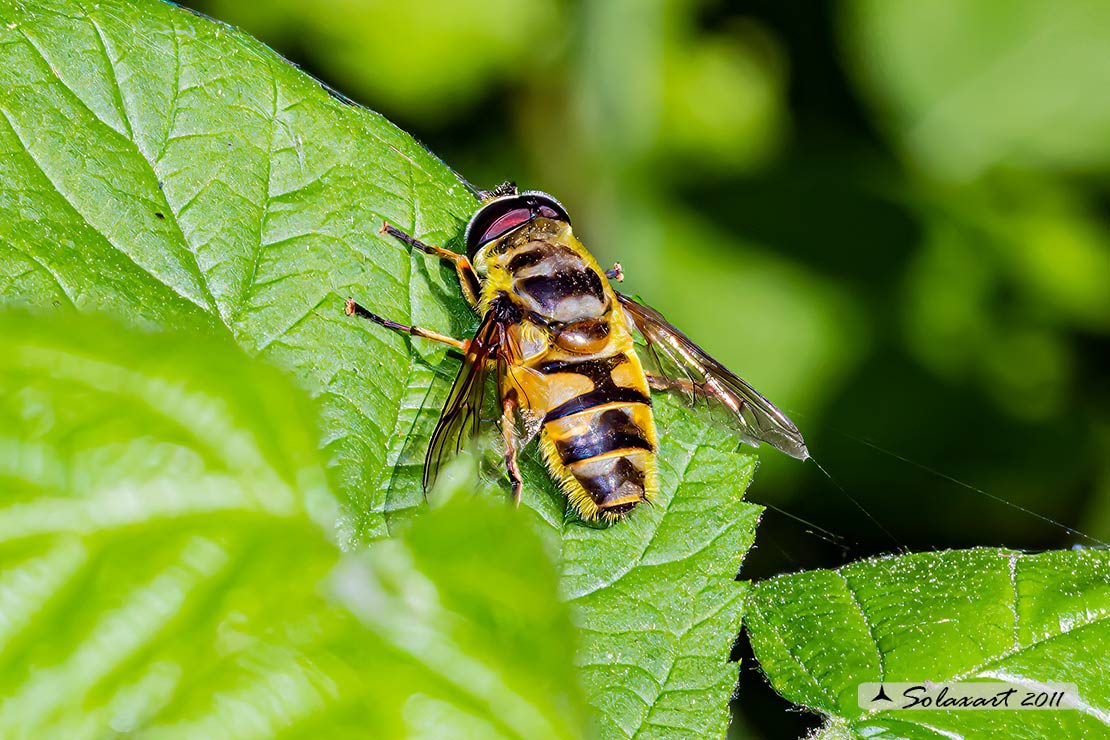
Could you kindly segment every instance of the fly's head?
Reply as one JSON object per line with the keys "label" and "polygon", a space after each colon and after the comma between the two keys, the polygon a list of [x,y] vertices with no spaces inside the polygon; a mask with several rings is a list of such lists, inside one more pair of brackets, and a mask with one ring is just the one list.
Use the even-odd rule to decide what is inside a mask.
{"label": "fly's head", "polygon": [[465,236],[467,254],[479,275],[486,274],[491,251],[495,252],[505,237],[540,219],[570,224],[570,218],[562,204],[551,195],[538,191],[516,192],[514,185],[511,192],[498,195],[499,189],[491,192],[490,197],[472,217],[466,229]]}

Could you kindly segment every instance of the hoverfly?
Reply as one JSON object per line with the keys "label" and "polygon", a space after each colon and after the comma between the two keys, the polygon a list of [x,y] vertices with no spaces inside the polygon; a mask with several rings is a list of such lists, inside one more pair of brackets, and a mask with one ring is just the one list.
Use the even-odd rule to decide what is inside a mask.
{"label": "hoverfly", "polygon": [[[514,500],[519,503],[523,486],[516,454],[536,435],[546,464],[582,520],[618,520],[658,492],[657,436],[651,403],[651,391],[675,391],[719,409],[743,442],[756,446],[763,441],[800,460],[809,456],[796,425],[752,387],[719,363],[651,308],[613,290],[609,279],[620,277],[619,266],[605,272],[575,236],[566,210],[553,196],[537,191],[519,192],[511,182],[480,194],[483,202],[465,228],[466,255],[423,243],[386,222],[381,231],[416,249],[454,264],[466,301],[483,317],[473,339],[459,340],[430,330],[386,320],[349,299],[345,311],[390,329],[450,345],[463,353],[464,361],[431,437],[422,482],[427,491],[441,464],[478,431],[488,374],[495,373],[504,457]],[[647,348],[637,351],[633,332],[641,334]]]}

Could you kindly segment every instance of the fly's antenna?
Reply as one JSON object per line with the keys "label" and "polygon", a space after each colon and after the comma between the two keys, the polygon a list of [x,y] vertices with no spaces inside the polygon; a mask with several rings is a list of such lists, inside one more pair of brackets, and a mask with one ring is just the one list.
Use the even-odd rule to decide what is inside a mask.
{"label": "fly's antenna", "polygon": [[1110,544],[1090,535],[1014,502],[1008,500],[921,463],[889,450],[883,448],[870,440],[830,426],[829,429],[847,438],[926,472],[934,476],[976,493],[1055,527],[1071,535],[1082,538],[1099,546],[1110,548]]}
{"label": "fly's antenna", "polygon": [[519,191],[515,182],[511,181],[505,181],[491,190],[481,190],[477,191],[477,195],[482,202],[486,202],[504,196],[511,196],[518,195]]}

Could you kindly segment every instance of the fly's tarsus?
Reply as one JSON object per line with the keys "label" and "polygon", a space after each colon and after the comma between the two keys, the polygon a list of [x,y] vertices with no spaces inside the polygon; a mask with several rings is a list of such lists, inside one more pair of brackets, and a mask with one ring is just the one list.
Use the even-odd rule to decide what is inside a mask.
{"label": "fly's tarsus", "polygon": [[424,328],[406,325],[384,318],[370,311],[352,299],[346,299],[345,312],[348,316],[357,316],[371,321],[392,330],[450,345],[466,353],[469,345],[468,341],[456,339]]}

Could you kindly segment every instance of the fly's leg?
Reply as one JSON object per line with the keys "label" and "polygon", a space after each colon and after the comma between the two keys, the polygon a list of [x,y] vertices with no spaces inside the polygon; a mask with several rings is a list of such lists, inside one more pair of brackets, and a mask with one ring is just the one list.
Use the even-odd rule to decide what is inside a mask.
{"label": "fly's leg", "polygon": [[517,457],[517,442],[513,412],[517,405],[516,399],[507,394],[502,400],[503,413],[500,424],[505,448],[505,454],[504,459],[512,487],[512,495],[515,506],[519,506],[522,495],[522,480]]}
{"label": "fly's leg", "polygon": [[389,329],[450,345],[465,353],[469,347],[470,341],[460,340],[424,328],[404,325],[384,318],[373,313],[356,302],[352,299],[347,299],[345,311],[348,316],[352,315],[369,320]]}
{"label": "fly's leg", "polygon": [[614,280],[618,282],[623,282],[623,278],[624,276],[622,267],[619,262],[615,262],[613,268],[605,271],[606,277],[610,280]]}
{"label": "fly's leg", "polygon": [[480,285],[479,280],[467,256],[459,254],[443,248],[425,244],[401,230],[384,221],[380,233],[387,234],[422,252],[451,262],[456,270],[465,298],[472,307],[476,307],[479,301]]}

